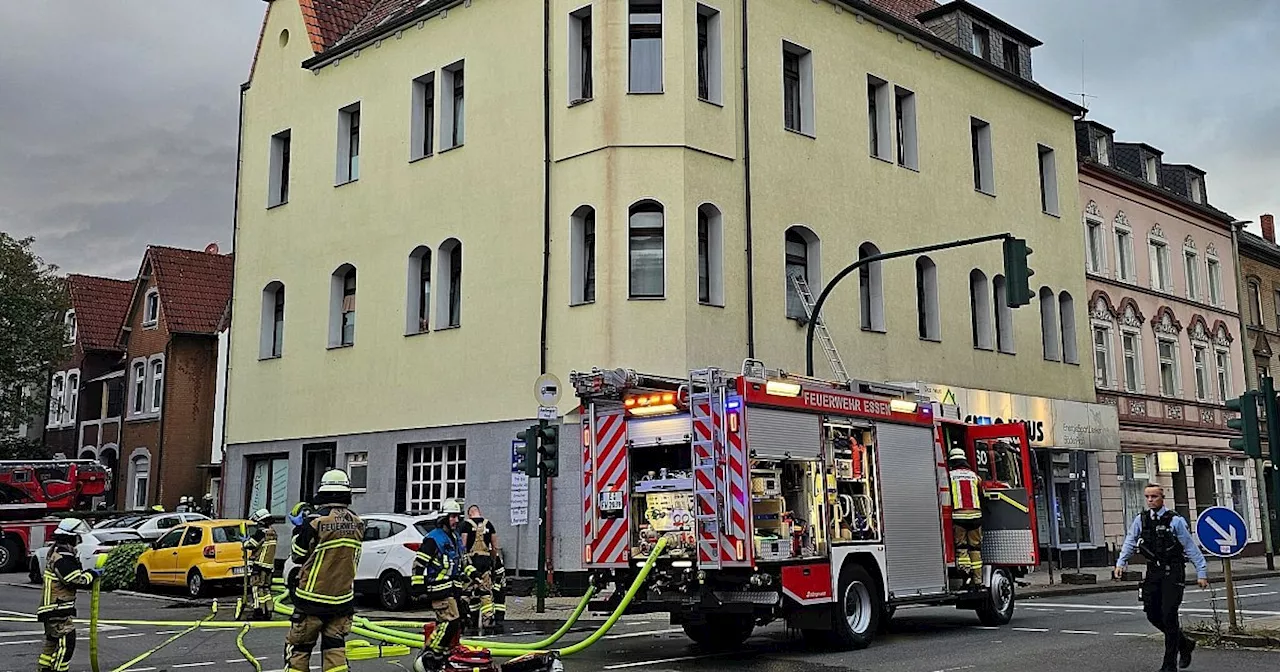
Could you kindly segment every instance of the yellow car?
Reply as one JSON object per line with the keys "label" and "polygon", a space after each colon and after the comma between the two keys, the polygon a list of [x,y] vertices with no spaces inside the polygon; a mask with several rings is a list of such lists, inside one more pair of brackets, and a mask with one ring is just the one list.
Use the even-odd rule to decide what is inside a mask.
{"label": "yellow car", "polygon": [[190,597],[199,597],[206,593],[210,582],[244,581],[246,566],[242,543],[245,537],[241,530],[242,523],[248,535],[252,535],[257,525],[250,521],[225,519],[194,521],[174,528],[168,531],[139,556],[136,571],[138,590],[145,590],[152,585],[185,586]]}

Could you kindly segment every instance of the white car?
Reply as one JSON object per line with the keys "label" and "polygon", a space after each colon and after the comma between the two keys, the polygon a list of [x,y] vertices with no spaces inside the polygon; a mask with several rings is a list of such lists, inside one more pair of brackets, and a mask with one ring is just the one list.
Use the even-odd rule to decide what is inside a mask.
{"label": "white car", "polygon": [[[412,564],[423,538],[433,529],[435,518],[429,516],[377,513],[379,514],[359,514],[365,525],[363,548],[357,570],[355,590],[358,595],[376,595],[381,608],[390,611],[402,610],[408,607],[415,595],[411,587]],[[298,568],[291,557],[285,561],[283,572],[290,586],[295,585]],[[279,549],[287,551],[292,541],[281,537]]]}
{"label": "white car", "polygon": [[[137,531],[130,529],[100,529],[81,535],[81,542],[76,548],[81,565],[85,570],[94,567],[98,556],[109,552],[117,545],[133,542],[146,543]],[[32,583],[42,583],[51,544],[47,544],[29,553],[29,578]]]}
{"label": "white car", "polygon": [[199,513],[191,512],[175,513],[146,513],[132,514],[105,520],[95,524],[93,530],[116,529],[131,529],[137,531],[144,540],[151,541],[158,539],[171,529],[179,525],[200,520],[210,520],[207,516]]}

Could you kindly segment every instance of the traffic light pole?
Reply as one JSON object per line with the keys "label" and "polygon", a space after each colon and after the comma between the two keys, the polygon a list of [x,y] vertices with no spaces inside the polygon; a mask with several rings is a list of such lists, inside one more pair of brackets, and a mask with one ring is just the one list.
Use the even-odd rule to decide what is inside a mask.
{"label": "traffic light pole", "polygon": [[548,496],[550,488],[550,479],[544,475],[540,477],[539,500],[539,528],[538,559],[536,579],[536,613],[545,613],[545,600],[547,593],[547,574],[546,570],[547,550],[547,540]]}
{"label": "traffic light pole", "polygon": [[926,246],[877,254],[860,259],[846,267],[833,277],[820,294],[812,310],[813,319],[808,322],[806,329],[806,376],[814,376],[814,345],[815,327],[823,306],[830,292],[846,277],[863,266],[880,261],[941,250],[1013,238],[1010,233],[1001,233]]}

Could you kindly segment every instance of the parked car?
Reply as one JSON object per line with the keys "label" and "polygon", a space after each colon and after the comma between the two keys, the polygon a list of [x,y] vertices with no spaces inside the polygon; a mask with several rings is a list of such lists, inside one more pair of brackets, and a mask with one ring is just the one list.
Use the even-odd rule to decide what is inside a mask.
{"label": "parked car", "polygon": [[[254,522],[228,519],[216,520],[203,519],[191,522],[175,527],[153,542],[151,548],[141,554],[136,568],[137,584],[141,590],[153,585],[184,586],[191,597],[200,597],[206,593],[210,583],[242,581],[245,574],[245,562],[243,554],[243,541],[247,533],[250,537],[256,528]],[[246,528],[246,534],[241,532],[242,523]]]}
{"label": "parked car", "polygon": [[114,529],[127,528],[136,530],[145,540],[154,540],[160,538],[164,533],[178,525],[195,521],[210,520],[206,515],[192,512],[190,513],[160,513],[132,514],[109,519],[100,522],[95,525],[93,529]]}
{"label": "parked car", "polygon": [[[95,566],[98,555],[109,553],[115,546],[125,543],[144,541],[137,531],[130,529],[101,529],[81,535],[81,541],[76,548],[82,567],[87,569]],[[47,557],[52,544],[47,544],[32,551],[29,556],[29,580],[33,583],[41,583],[47,564]]]}
{"label": "parked car", "polygon": [[[366,525],[355,585],[357,595],[376,596],[380,607],[389,611],[403,610],[408,607],[416,595],[411,586],[413,560],[424,537],[434,526],[435,516],[378,513],[359,515]],[[290,586],[296,585],[298,567],[290,557],[285,563],[283,572]],[[281,539],[280,548],[287,549],[290,545],[290,540]]]}

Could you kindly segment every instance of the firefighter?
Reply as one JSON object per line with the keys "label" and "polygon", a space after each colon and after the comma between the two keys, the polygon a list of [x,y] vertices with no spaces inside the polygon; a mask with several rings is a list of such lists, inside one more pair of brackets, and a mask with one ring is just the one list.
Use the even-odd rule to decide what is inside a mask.
{"label": "firefighter", "polygon": [[200,512],[207,517],[214,518],[214,505],[212,493],[206,493],[203,497]]}
{"label": "firefighter", "polygon": [[274,572],[274,565],[277,549],[277,535],[272,526],[272,515],[269,510],[264,508],[256,512],[251,519],[257,524],[254,533],[246,540],[245,547],[248,552],[251,571],[250,586],[252,591],[253,620],[270,620],[274,610],[274,599],[272,595],[272,580]]}
{"label": "firefighter", "polygon": [[442,504],[436,528],[425,536],[413,563],[414,584],[423,583],[436,616],[436,624],[427,640],[424,650],[414,664],[414,672],[425,672],[442,669],[446,662],[450,649],[457,645],[463,623],[460,608],[460,589],[468,586],[476,568],[467,563],[457,531],[462,512],[461,507],[456,500],[445,500]]}
{"label": "firefighter", "polygon": [[970,469],[966,453],[962,447],[953,446],[949,451],[950,484],[952,503],[953,534],[956,551],[957,565],[966,576],[967,582],[973,585],[981,585],[983,565],[981,556],[982,534],[981,489],[979,476]]}
{"label": "firefighter", "polygon": [[493,524],[484,517],[479,506],[473,503],[467,510],[467,519],[459,523],[460,538],[470,564],[475,567],[476,581],[476,590],[479,594],[479,627],[486,633],[504,633],[505,607],[505,574],[496,529]]}
{"label": "firefighter", "polygon": [[287,669],[291,672],[308,672],[310,657],[318,638],[322,649],[321,669],[327,672],[344,672],[348,669],[344,639],[350,633],[354,611],[354,580],[361,552],[365,524],[350,510],[351,490],[348,474],[339,469],[332,469],[323,474],[316,496],[316,509],[295,528],[291,550],[292,558],[299,567],[297,584],[290,589],[295,608],[286,642]]}
{"label": "firefighter", "polygon": [[178,504],[175,508],[175,512],[179,513],[183,513],[191,511],[191,497],[183,495],[180,499]]}
{"label": "firefighter", "polygon": [[1144,491],[1148,511],[1136,516],[1126,536],[1115,570],[1116,579],[1121,577],[1136,550],[1148,560],[1148,569],[1141,588],[1141,595],[1148,621],[1164,634],[1164,654],[1161,672],[1175,672],[1175,660],[1181,668],[1189,667],[1195,642],[1184,635],[1180,628],[1179,609],[1184,593],[1186,573],[1185,564],[1189,558],[1196,568],[1200,588],[1208,588],[1207,563],[1191,534],[1186,519],[1165,507],[1163,486],[1149,483]]}
{"label": "firefighter", "polygon": [[37,619],[44,624],[45,643],[38,661],[37,672],[67,672],[76,647],[76,633],[73,621],[76,615],[76,590],[90,586],[96,578],[101,576],[101,570],[94,568],[86,570],[82,567],[76,549],[81,535],[90,531],[88,524],[78,518],[64,518],[53,532],[53,545],[48,554],[43,580],[43,599],[37,611]]}

